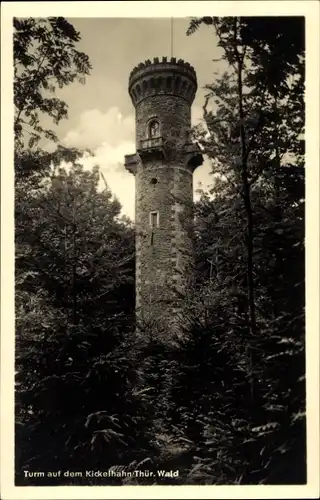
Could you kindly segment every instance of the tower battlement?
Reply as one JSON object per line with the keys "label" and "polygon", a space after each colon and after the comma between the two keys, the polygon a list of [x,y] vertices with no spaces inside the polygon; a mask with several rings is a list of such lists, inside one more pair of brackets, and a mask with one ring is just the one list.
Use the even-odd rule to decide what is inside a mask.
{"label": "tower battlement", "polygon": [[191,105],[194,99],[197,89],[197,82],[195,70],[189,63],[181,59],[177,60],[173,57],[168,60],[166,56],[161,59],[155,57],[152,61],[148,60],[138,65],[131,71],[129,79],[129,93],[133,103],[134,107],[147,97],[160,94],[167,95],[172,95],[183,98]]}

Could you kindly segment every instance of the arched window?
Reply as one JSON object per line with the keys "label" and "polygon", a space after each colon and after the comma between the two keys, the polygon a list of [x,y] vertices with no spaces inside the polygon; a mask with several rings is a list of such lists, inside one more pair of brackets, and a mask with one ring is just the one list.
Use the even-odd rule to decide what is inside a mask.
{"label": "arched window", "polygon": [[148,130],[148,137],[151,138],[159,137],[160,135],[160,128],[159,121],[155,120],[153,120],[149,123]]}

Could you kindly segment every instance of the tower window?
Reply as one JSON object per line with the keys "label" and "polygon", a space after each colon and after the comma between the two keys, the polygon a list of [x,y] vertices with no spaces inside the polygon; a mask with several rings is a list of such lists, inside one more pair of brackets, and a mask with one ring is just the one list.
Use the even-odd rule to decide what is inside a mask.
{"label": "tower window", "polygon": [[153,229],[154,228],[159,226],[159,212],[155,211],[154,212],[150,212],[150,225]]}
{"label": "tower window", "polygon": [[151,178],[151,179],[150,183],[154,185],[158,183],[156,182],[158,182],[156,178]]}
{"label": "tower window", "polygon": [[151,138],[159,137],[160,135],[160,126],[158,121],[156,120],[152,120],[149,125],[148,130],[148,136]]}

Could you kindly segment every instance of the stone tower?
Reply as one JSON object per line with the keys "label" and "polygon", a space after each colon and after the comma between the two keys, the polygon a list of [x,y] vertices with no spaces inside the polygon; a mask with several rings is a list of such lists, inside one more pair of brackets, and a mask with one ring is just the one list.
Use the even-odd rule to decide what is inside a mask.
{"label": "stone tower", "polygon": [[174,327],[177,314],[181,309],[183,302],[183,291],[192,273],[193,257],[192,228],[193,174],[196,167],[202,164],[203,159],[199,147],[190,141],[191,121],[191,107],[197,88],[196,70],[188,63],[172,57],[170,61],[164,58],[143,62],[132,70],[129,80],[129,93],[135,109],[136,119],[136,153],[125,156],[125,166],[136,178],[135,212],[136,216],[136,310],[137,320],[152,321],[169,331]]}

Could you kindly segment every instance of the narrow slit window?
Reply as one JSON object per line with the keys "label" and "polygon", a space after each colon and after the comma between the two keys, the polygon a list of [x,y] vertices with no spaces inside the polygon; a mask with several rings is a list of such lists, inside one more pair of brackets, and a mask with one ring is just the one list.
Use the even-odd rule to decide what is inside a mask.
{"label": "narrow slit window", "polygon": [[159,212],[154,211],[156,212],[150,212],[150,225],[153,229],[154,228],[159,226]]}

